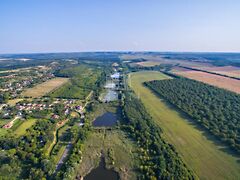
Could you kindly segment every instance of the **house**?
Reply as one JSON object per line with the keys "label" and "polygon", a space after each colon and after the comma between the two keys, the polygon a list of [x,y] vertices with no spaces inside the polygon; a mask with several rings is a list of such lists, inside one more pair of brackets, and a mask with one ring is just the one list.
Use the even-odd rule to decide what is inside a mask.
{"label": "house", "polygon": [[52,114],[52,119],[59,119],[59,115],[54,114],[53,116]]}

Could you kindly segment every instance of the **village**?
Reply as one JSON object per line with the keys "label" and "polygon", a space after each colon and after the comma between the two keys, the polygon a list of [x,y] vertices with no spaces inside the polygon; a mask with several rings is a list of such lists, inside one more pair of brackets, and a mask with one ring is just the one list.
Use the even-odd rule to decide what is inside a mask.
{"label": "village", "polygon": [[[15,107],[10,107],[9,105],[5,104],[2,108],[0,116],[3,119],[13,119],[13,120],[4,125],[2,128],[8,129],[12,127],[15,121],[18,119],[24,120],[27,116],[36,117],[38,116],[44,118],[49,118],[55,120],[66,118],[70,116],[71,118],[71,113],[75,112],[79,114],[80,119],[84,120],[84,110],[81,102],[78,101],[74,99],[65,100],[61,99],[57,99],[57,98],[53,100],[49,98],[45,98],[41,99],[34,99],[33,101],[25,100],[22,101],[17,103]],[[83,125],[82,122],[81,125]],[[43,113],[46,112],[48,113]]]}
{"label": "village", "polygon": [[[39,67],[35,67],[21,70],[12,72],[1,72],[0,75],[0,93],[3,94],[7,94],[9,99],[12,99],[20,97],[22,92],[27,88],[33,87],[35,85],[46,81],[50,79],[54,78],[54,74],[52,73],[53,69],[51,67],[41,66],[37,66]],[[7,75],[4,74],[8,73],[7,74]]]}

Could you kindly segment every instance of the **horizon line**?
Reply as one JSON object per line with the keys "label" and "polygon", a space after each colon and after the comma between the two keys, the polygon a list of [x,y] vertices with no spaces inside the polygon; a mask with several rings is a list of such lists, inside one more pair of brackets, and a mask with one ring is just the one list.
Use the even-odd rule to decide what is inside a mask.
{"label": "horizon line", "polygon": [[69,53],[144,53],[148,52],[155,53],[207,53],[212,53],[233,54],[240,54],[240,51],[159,51],[143,50],[139,51],[123,50],[101,50],[99,51],[66,51],[48,52],[38,52],[14,53],[0,53],[0,55],[22,55],[39,54],[54,54]]}

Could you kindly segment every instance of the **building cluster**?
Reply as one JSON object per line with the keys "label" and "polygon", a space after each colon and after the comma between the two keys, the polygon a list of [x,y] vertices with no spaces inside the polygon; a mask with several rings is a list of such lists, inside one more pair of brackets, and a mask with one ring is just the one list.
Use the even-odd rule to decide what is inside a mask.
{"label": "building cluster", "polygon": [[0,85],[1,86],[0,90],[0,94],[2,92],[8,92],[10,96],[10,98],[14,98],[18,97],[19,94],[26,88],[28,88],[37,83],[44,82],[54,77],[55,76],[51,73],[43,74],[39,73],[37,76],[23,77],[19,76],[19,77],[12,79],[14,78],[7,78],[9,79],[5,82],[2,82]]}
{"label": "building cluster", "polygon": [[18,104],[16,105],[16,109],[20,110],[18,111],[23,111],[23,110],[31,112],[33,110],[41,110],[52,109],[53,106],[51,104],[49,105],[41,103],[37,104],[39,103],[25,103],[21,104]]}
{"label": "building cluster", "polygon": [[[13,115],[11,115],[14,119],[8,123],[1,127],[4,128],[11,128],[16,118],[22,118],[23,111],[30,114],[37,111],[50,110],[51,118],[52,119],[56,120],[60,118],[59,113],[58,115],[55,111],[54,113],[54,107],[58,105],[64,105],[62,111],[63,109],[63,114],[66,116],[70,114],[70,113],[74,111],[80,114],[81,119],[84,119],[84,109],[82,105],[76,103],[76,100],[66,100],[56,99],[54,100],[50,103],[44,100],[46,100],[47,99],[43,99],[41,100],[37,100],[33,102],[27,102],[21,101],[23,102],[18,102],[15,107],[16,113]],[[3,106],[3,103],[0,107],[1,107],[0,111],[2,112],[2,117],[4,118],[8,118],[9,120],[9,117],[12,111],[9,105],[5,104]]]}

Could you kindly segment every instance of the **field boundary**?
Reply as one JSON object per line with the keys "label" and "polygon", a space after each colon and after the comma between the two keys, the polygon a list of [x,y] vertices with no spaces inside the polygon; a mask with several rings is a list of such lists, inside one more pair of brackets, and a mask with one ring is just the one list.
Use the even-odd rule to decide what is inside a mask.
{"label": "field boundary", "polygon": [[221,76],[227,78],[238,80],[240,81],[240,78],[236,77],[234,77],[222,74],[218,73],[205,70],[195,68],[183,66],[180,65],[175,67],[178,67],[185,68],[185,69],[197,71],[203,72],[215,75]]}

